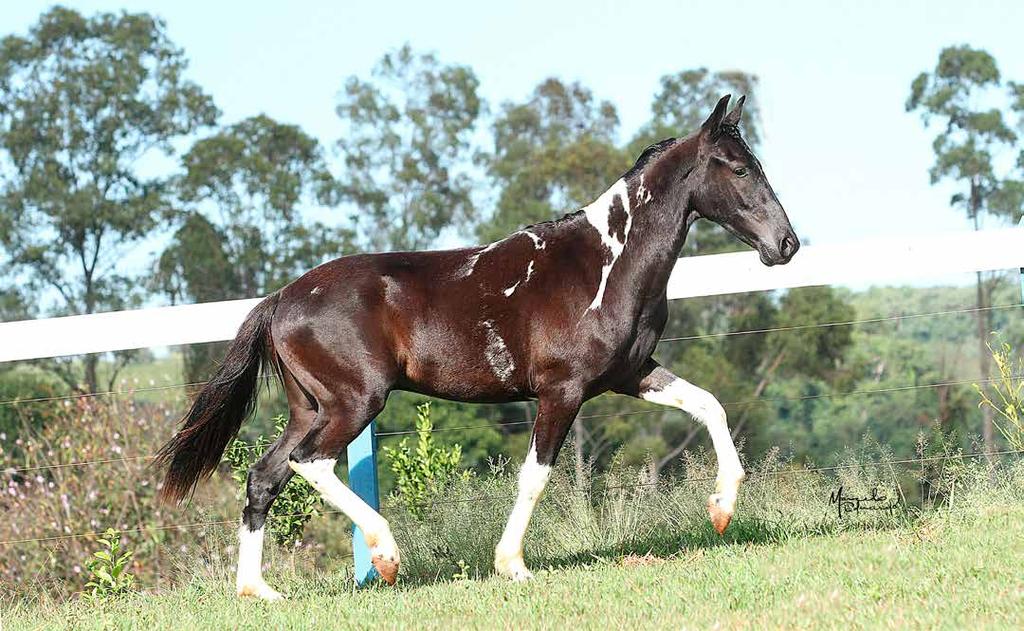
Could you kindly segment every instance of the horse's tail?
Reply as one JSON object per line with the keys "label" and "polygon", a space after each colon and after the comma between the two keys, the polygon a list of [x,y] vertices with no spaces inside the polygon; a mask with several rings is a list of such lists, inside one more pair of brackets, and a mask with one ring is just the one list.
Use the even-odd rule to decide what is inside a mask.
{"label": "horse's tail", "polygon": [[228,350],[222,365],[198,394],[175,436],[162,447],[156,457],[156,466],[167,469],[160,495],[161,499],[178,503],[191,494],[200,480],[210,476],[218,465],[229,441],[236,436],[242,424],[253,411],[257,403],[260,369],[280,368],[274,357],[270,326],[279,298],[276,293],[263,300],[250,312]]}

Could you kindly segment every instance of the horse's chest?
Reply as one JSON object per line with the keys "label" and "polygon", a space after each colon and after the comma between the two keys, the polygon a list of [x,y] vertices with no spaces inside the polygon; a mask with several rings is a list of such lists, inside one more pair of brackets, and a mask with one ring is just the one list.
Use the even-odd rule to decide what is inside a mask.
{"label": "horse's chest", "polygon": [[603,364],[608,374],[614,376],[633,373],[641,368],[654,351],[666,324],[667,318],[667,302],[658,302],[644,307],[628,318],[624,318],[607,329],[603,347],[605,353],[598,363]]}

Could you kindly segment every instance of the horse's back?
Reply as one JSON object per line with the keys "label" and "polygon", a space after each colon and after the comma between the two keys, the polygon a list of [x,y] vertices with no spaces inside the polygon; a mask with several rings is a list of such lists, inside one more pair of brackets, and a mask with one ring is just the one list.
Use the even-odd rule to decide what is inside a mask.
{"label": "horse's back", "polygon": [[275,347],[304,363],[328,364],[348,372],[371,371],[388,381],[390,386],[453,399],[473,401],[495,401],[513,399],[521,389],[513,375],[516,367],[507,343],[479,317],[481,298],[475,284],[466,280],[465,268],[479,248],[472,249],[364,254],[341,257],[315,268],[281,290],[272,328]]}

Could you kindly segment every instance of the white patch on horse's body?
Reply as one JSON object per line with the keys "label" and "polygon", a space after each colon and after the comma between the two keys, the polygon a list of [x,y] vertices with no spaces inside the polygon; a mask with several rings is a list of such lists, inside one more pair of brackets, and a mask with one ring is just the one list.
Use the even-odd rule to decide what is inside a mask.
{"label": "white patch on horse's body", "polygon": [[697,420],[706,426],[712,440],[718,463],[718,482],[725,485],[725,490],[732,488],[732,501],[735,501],[735,488],[745,475],[728,428],[726,412],[715,396],[677,376],[673,381],[658,389],[647,390],[640,393],[640,398],[655,403],[680,409],[689,413]]}
{"label": "white patch on horse's body", "polygon": [[262,577],[262,553],[264,538],[264,528],[252,532],[244,523],[239,530],[239,549],[236,579],[236,591],[239,596],[255,596],[262,599],[271,601],[282,599],[281,594],[269,587]]}
{"label": "white patch on horse's body", "polygon": [[456,275],[459,277],[466,277],[472,274],[479,259],[483,255],[494,250],[502,243],[511,237],[505,237],[505,238],[487,245],[488,246],[477,246],[477,251],[468,257],[466,262],[458,271]]}
{"label": "white patch on horse's body", "polygon": [[531,260],[528,265],[526,271],[525,278],[516,282],[512,285],[503,290],[503,292],[506,297],[510,297],[520,285],[524,285],[529,282],[533,274],[534,270],[535,261]]}
{"label": "white patch on horse's body", "polygon": [[[597,292],[588,310],[595,310],[600,308],[612,268],[626,245],[632,221],[631,210],[627,185],[624,179],[620,179],[591,204],[584,208],[584,212],[589,222],[598,232],[602,242],[611,252],[611,258],[603,265],[601,278]],[[615,237],[611,235],[609,226],[612,207],[617,195],[620,199],[626,216],[623,239],[621,243]]]}
{"label": "white patch on horse's body", "polygon": [[346,486],[334,473],[336,459],[321,459],[302,463],[289,460],[289,466],[316,489],[328,503],[348,516],[362,531],[372,557],[378,557],[396,566],[399,562],[399,554],[387,520]]}
{"label": "white patch on horse's body", "polygon": [[493,372],[502,382],[506,382],[511,376],[515,368],[514,360],[504,341],[498,333],[492,320],[485,320],[481,325],[486,329],[487,343],[485,350],[485,356]]}
{"label": "white patch on horse's body", "polygon": [[640,205],[650,202],[652,199],[652,194],[648,188],[646,188],[644,181],[644,173],[640,173],[640,181],[636,192],[637,204]]}
{"label": "white patch on horse's body", "polygon": [[522,558],[523,539],[536,504],[550,477],[551,467],[539,464],[537,459],[536,444],[532,442],[529,452],[519,473],[517,498],[501,538],[495,549],[495,568],[498,573],[518,582],[532,578],[532,574],[526,568]]}
{"label": "white patch on horse's body", "polygon": [[521,232],[527,235],[533,240],[535,249],[540,250],[546,248],[546,242],[540,237],[532,232],[528,230],[522,230]]}
{"label": "white patch on horse's body", "polygon": [[515,368],[514,361],[504,341],[495,328],[494,322],[491,320],[483,321],[483,325],[487,333],[487,346],[485,350],[485,355],[495,375],[503,382],[507,381],[511,376]]}
{"label": "white patch on horse's body", "polygon": [[316,286],[310,291],[310,295],[314,295],[313,296],[321,294],[323,290],[320,286]]}

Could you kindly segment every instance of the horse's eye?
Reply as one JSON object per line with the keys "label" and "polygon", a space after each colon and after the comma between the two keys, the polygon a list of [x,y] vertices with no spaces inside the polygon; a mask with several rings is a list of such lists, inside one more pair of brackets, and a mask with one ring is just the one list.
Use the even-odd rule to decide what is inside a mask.
{"label": "horse's eye", "polygon": [[735,169],[734,170],[734,174],[739,177],[744,177],[748,175],[748,169],[745,167],[739,167]]}

